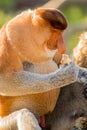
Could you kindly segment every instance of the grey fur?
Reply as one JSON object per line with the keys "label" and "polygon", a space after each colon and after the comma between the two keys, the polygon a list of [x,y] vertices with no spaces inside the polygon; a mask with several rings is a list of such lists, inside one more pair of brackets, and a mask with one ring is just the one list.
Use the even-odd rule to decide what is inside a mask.
{"label": "grey fur", "polygon": [[[59,97],[55,108],[53,112],[48,114],[46,117],[46,130],[73,130],[71,129],[75,126],[75,122],[78,118],[83,117],[87,118],[87,98],[85,98],[83,93],[84,89],[84,84],[76,82],[77,83],[74,83],[63,88],[61,88],[60,96]],[[78,129],[79,130],[84,130],[82,129]],[[74,130],[78,130],[76,129],[74,129]]]}
{"label": "grey fur", "polygon": [[4,95],[11,96],[17,96],[26,94],[35,93],[39,93],[48,91],[52,89],[58,88],[68,85],[77,81],[87,83],[87,70],[76,66],[72,61],[69,65],[65,65],[61,67],[61,68],[54,72],[49,74],[42,74],[44,75],[28,72],[27,71],[15,72],[13,75],[9,76],[8,75],[5,77],[0,77],[0,93]]}

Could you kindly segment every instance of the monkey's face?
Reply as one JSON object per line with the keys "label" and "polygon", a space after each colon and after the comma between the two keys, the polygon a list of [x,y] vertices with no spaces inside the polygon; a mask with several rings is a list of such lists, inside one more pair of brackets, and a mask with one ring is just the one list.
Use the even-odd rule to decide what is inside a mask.
{"label": "monkey's face", "polygon": [[62,33],[67,26],[67,22],[66,19],[61,12],[55,9],[44,9],[40,8],[33,11],[26,11],[16,17],[7,24],[7,35],[10,42],[18,51],[22,61],[26,61],[24,60],[34,63],[38,63],[46,61],[53,58],[55,54],[57,51],[61,54],[65,53],[66,49],[63,41],[62,34]]}
{"label": "monkey's face", "polygon": [[65,46],[63,41],[62,34],[63,30],[66,29],[67,25],[67,22],[65,18],[61,12],[55,9],[38,9],[37,8],[36,13],[40,15],[42,19],[43,18],[47,23],[48,21],[48,23],[50,26],[51,31],[51,35],[47,43],[47,47],[52,50],[57,49],[58,48],[60,53],[65,53]]}

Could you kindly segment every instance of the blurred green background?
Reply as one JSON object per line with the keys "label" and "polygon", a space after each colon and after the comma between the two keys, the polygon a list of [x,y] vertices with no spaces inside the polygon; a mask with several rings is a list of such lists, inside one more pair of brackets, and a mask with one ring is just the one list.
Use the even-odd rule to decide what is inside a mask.
{"label": "blurred green background", "polygon": [[[64,34],[64,38],[66,43],[67,49],[68,51],[66,52],[71,53],[73,48],[75,47],[78,42],[80,33],[85,32],[83,31],[87,31],[87,0],[66,0],[59,8],[65,15],[68,21],[68,25],[69,24],[67,29]],[[34,8],[39,7],[46,3],[47,2],[49,2],[49,0],[0,0],[0,27],[5,23],[16,15],[21,11],[29,8],[33,9]],[[53,8],[53,5],[52,6]]]}

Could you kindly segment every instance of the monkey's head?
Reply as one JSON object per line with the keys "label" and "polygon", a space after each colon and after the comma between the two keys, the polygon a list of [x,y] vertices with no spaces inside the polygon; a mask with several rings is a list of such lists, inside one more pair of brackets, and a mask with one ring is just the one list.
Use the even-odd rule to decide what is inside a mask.
{"label": "monkey's head", "polygon": [[47,9],[40,8],[33,11],[29,10],[22,13],[11,20],[8,23],[6,27],[6,32],[7,38],[10,44],[11,45],[15,48],[19,55],[22,61],[27,61],[33,63],[38,63],[46,61],[52,59],[57,51],[61,54],[65,53],[66,51],[65,45],[63,41],[62,34],[64,30],[65,30],[67,26],[67,22],[65,17],[64,16],[60,11],[56,9],[51,9],[49,8]]}

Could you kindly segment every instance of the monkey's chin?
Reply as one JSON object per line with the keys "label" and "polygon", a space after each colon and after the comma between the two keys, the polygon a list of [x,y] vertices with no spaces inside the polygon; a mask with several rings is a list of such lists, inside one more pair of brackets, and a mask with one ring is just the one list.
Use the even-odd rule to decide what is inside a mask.
{"label": "monkey's chin", "polygon": [[46,47],[45,49],[47,56],[47,57],[52,58],[53,58],[56,53],[58,50],[59,49],[52,50]]}

